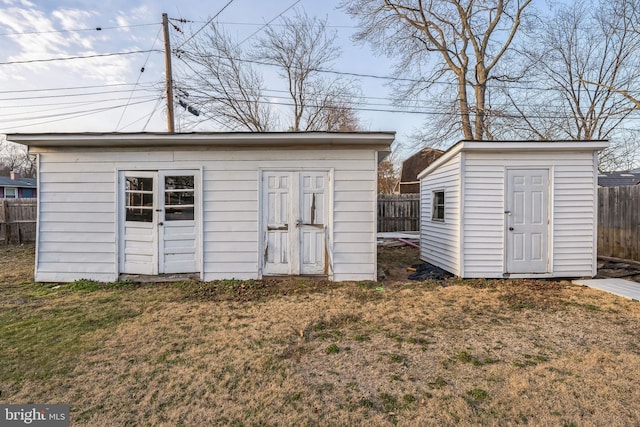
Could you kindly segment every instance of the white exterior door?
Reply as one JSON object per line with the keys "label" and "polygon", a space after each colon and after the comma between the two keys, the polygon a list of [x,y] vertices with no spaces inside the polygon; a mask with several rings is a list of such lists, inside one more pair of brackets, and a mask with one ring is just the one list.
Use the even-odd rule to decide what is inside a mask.
{"label": "white exterior door", "polygon": [[158,213],[156,209],[157,176],[155,172],[144,171],[128,172],[120,172],[119,182],[120,216],[120,273],[153,275],[158,274],[157,233]]}
{"label": "white exterior door", "polygon": [[328,220],[327,216],[328,174],[324,172],[304,172],[300,174],[300,195],[297,228],[300,247],[299,254],[300,274],[307,275],[315,275],[326,274],[326,236]]}
{"label": "white exterior door", "polygon": [[121,216],[120,273],[152,275],[167,273],[189,273],[198,271],[198,241],[199,217],[198,201],[199,171],[122,171],[120,175],[120,196]]}
{"label": "white exterior door", "polygon": [[549,169],[507,169],[505,221],[506,229],[506,273],[545,273],[549,271],[548,251],[549,239]]}
{"label": "white exterior door", "polygon": [[263,173],[262,182],[263,266],[263,275],[319,275],[326,274],[326,242],[328,223],[328,184],[329,176],[327,172],[287,172],[272,171]]}
{"label": "white exterior door", "polygon": [[159,216],[160,220],[158,229],[159,245],[159,273],[185,273],[198,271],[197,260],[197,230],[198,210],[196,206],[197,192],[196,185],[199,180],[199,171],[160,171],[159,176],[159,194],[161,198],[159,202]]}

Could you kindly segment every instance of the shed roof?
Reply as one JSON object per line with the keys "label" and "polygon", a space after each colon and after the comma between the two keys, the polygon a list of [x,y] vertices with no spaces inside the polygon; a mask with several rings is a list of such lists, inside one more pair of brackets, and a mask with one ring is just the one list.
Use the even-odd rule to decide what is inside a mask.
{"label": "shed roof", "polygon": [[36,179],[32,178],[20,178],[12,179],[9,177],[4,176],[0,176],[0,187],[5,187],[28,188],[36,188]]}
{"label": "shed roof", "polygon": [[539,141],[479,141],[461,140],[450,148],[439,158],[418,174],[418,180],[431,173],[444,163],[460,152],[465,151],[473,151],[496,152],[515,151],[524,153],[529,152],[550,151],[548,152],[569,151],[598,151],[608,147],[608,141],[602,140],[581,141],[571,140]]}
{"label": "shed roof", "polygon": [[185,146],[228,147],[253,147],[257,148],[280,147],[315,148],[319,146],[342,147],[365,146],[381,149],[388,149],[395,136],[395,132],[239,132],[148,133],[50,133],[10,134],[6,136],[8,140],[35,148],[55,148],[72,147],[95,148],[151,148]]}

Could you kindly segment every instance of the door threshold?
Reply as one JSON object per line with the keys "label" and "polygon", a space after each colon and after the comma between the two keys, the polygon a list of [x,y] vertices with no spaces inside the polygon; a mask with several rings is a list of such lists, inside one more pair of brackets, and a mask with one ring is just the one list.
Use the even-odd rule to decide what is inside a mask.
{"label": "door threshold", "polygon": [[330,277],[327,275],[284,275],[280,274],[282,275],[263,275],[263,279],[276,279],[280,280],[293,278],[308,279],[315,279],[322,280],[327,279]]}
{"label": "door threshold", "polygon": [[123,273],[119,275],[119,281],[129,281],[137,283],[171,282],[188,281],[194,280],[199,281],[200,279],[200,273],[185,273],[163,274],[154,275],[132,274],[125,274]]}

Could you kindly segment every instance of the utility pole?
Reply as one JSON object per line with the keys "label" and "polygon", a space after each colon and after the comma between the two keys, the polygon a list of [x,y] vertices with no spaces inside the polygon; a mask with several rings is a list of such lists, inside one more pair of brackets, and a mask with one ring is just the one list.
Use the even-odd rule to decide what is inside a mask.
{"label": "utility pole", "polygon": [[164,38],[165,65],[166,85],[167,122],[167,128],[169,133],[174,133],[175,131],[173,96],[173,83],[172,74],[171,57],[170,40],[168,24],[168,17],[166,13],[162,13],[162,22]]}

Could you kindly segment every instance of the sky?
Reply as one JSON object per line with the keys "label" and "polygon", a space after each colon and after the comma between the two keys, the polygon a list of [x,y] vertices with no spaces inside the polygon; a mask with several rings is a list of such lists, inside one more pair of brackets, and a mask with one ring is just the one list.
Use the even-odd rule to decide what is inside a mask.
{"label": "sky", "polygon": [[[105,1],[85,0],[0,0],[0,134],[39,132],[154,132],[167,130],[165,101],[162,97],[165,70],[161,24],[161,13],[166,13],[178,29],[171,28],[170,33],[174,48],[179,40],[197,31],[212,17],[217,14],[214,22],[232,35],[248,44],[263,31],[265,24],[278,25],[280,16],[292,16],[298,9],[312,16],[327,17],[331,32],[335,30],[342,55],[333,65],[334,70],[344,73],[390,76],[393,71],[393,62],[374,53],[368,45],[355,44],[351,37],[357,30],[355,23],[344,11],[338,8],[339,0],[232,0],[184,0],[180,1],[110,0]],[[399,110],[391,105],[388,79],[350,76],[360,83],[365,98],[359,114],[361,128],[368,131],[397,131],[397,143],[405,141],[428,118],[421,114],[366,110]],[[266,88],[275,91],[285,89],[272,71],[264,68]],[[202,125],[194,130],[219,131],[214,123]],[[173,58],[174,71],[179,72],[184,65]],[[193,131],[184,126],[178,121],[176,131]],[[182,23],[175,20],[182,18],[192,22]]]}

